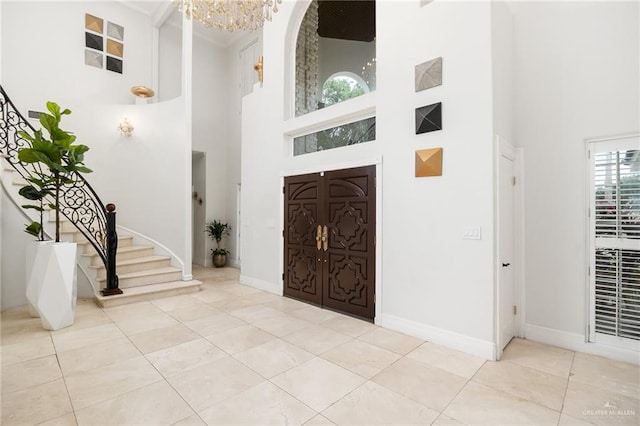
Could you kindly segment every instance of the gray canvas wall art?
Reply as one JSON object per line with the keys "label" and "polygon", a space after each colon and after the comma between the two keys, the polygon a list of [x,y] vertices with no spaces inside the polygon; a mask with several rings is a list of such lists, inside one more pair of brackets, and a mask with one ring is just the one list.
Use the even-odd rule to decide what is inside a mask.
{"label": "gray canvas wall art", "polygon": [[417,92],[425,90],[442,84],[442,56],[415,66],[415,91]]}

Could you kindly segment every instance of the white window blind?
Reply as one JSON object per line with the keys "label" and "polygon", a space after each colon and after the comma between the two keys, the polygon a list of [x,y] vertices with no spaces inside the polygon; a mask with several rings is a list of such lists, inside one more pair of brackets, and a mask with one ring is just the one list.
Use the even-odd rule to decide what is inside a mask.
{"label": "white window blind", "polygon": [[637,139],[624,140],[617,146],[609,141],[596,145],[592,152],[592,189],[591,230],[593,238],[592,251],[592,327],[596,334],[608,335],[627,339],[640,340],[640,145]]}

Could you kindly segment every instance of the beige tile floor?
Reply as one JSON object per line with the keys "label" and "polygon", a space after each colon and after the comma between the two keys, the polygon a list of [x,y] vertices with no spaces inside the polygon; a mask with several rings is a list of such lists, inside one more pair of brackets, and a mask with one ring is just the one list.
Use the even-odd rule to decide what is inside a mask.
{"label": "beige tile floor", "polygon": [[193,273],[204,282],[204,289],[198,293],[100,310],[92,301],[80,301],[74,326],[54,332],[43,331],[37,319],[30,319],[24,307],[2,312],[1,425],[28,424],[69,425],[268,425],[272,424],[341,425],[429,425],[640,425],[640,367],[518,339],[510,343],[501,362],[490,362],[328,311],[238,284],[238,271],[229,267],[220,270],[197,268]]}

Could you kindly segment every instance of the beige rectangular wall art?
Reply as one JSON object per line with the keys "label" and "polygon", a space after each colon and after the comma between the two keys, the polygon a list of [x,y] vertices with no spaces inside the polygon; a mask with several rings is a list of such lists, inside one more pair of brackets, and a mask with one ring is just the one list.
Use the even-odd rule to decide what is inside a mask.
{"label": "beige rectangular wall art", "polygon": [[442,176],[443,148],[434,148],[415,151],[415,177],[423,177]]}

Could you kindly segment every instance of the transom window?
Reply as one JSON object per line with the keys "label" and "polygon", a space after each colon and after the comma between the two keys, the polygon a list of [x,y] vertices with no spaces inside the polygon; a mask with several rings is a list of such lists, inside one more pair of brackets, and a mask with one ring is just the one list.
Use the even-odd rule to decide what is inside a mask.
{"label": "transom window", "polygon": [[376,80],[376,42],[375,19],[375,1],[371,0],[360,1],[346,0],[313,0],[309,6],[301,24],[297,39],[296,52],[296,80],[295,115],[299,116],[375,90]]}

